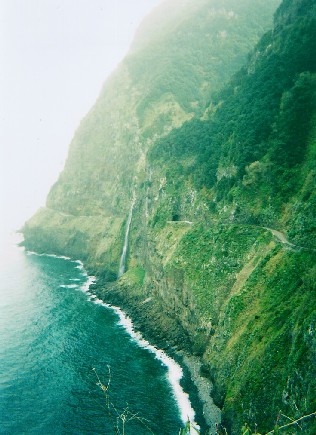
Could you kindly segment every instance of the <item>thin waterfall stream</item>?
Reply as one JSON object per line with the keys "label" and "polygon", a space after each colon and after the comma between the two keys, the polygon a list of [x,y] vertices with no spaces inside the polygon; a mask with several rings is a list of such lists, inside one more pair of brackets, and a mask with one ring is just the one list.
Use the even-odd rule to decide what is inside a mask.
{"label": "thin waterfall stream", "polygon": [[127,221],[126,226],[124,244],[119,267],[118,277],[120,277],[125,273],[126,267],[126,259],[128,247],[129,237],[130,228],[132,220],[133,212],[134,207],[136,199],[135,193],[134,193]]}
{"label": "thin waterfall stream", "polygon": [[[177,434],[184,423],[183,416],[192,415],[192,407],[185,392],[179,390],[179,367],[161,351],[153,347],[134,331],[131,321],[117,308],[109,307],[97,298],[90,287],[94,279],[88,276],[81,262],[54,255],[37,254],[15,247],[16,238],[4,235],[0,249],[1,258],[0,267],[1,274],[0,289],[0,349],[0,433],[11,435],[68,434],[85,435],[114,434],[123,420],[117,414],[126,416],[126,433],[141,435],[152,433]],[[106,399],[96,384],[96,376],[93,367],[106,385],[109,379],[108,367],[111,367],[111,404],[111,417],[107,411]],[[142,418],[131,418],[138,415]]]}

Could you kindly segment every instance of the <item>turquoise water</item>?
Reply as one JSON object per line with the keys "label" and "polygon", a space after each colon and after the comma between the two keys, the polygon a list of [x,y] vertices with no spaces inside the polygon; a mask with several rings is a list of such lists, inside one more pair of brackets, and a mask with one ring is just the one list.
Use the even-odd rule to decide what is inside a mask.
{"label": "turquoise water", "polygon": [[114,409],[110,404],[112,421],[108,414],[109,409],[102,391],[98,385],[94,367],[103,384],[107,384],[110,376],[109,397],[119,414],[125,413],[127,417],[125,433],[138,435],[151,433],[168,435],[177,434],[182,425],[179,408],[168,378],[167,367],[150,352],[140,347],[128,334],[114,311],[97,303],[86,293],[88,277],[79,263],[65,259],[27,254],[7,240],[2,239],[1,252],[0,323],[0,434],[112,434],[117,421]]}

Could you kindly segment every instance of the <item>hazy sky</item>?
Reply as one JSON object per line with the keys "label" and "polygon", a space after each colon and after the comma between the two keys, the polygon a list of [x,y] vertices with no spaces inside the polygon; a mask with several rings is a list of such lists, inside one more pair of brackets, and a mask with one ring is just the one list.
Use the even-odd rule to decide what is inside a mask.
{"label": "hazy sky", "polygon": [[57,178],[63,166],[71,138],[81,119],[93,104],[106,78],[126,53],[136,30],[143,17],[162,0],[0,0],[0,174],[1,226],[6,226],[8,222],[14,227],[21,225],[38,207],[44,204],[49,188]]}

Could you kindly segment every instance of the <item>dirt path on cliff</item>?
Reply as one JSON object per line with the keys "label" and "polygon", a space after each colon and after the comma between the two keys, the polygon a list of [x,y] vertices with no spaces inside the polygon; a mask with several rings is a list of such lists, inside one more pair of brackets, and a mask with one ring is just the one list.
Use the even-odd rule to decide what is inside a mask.
{"label": "dirt path on cliff", "polygon": [[222,224],[218,223],[218,224],[228,226],[237,225],[246,226],[250,226],[260,228],[269,231],[275,238],[279,242],[289,248],[293,250],[298,250],[296,251],[303,250],[309,252],[316,252],[316,249],[302,246],[291,242],[288,240],[286,235],[282,232],[278,230],[268,227],[264,227],[259,225],[253,224],[233,223],[223,223]]}
{"label": "dirt path on cliff", "polygon": [[259,227],[268,230],[274,236],[276,237],[281,244],[286,245],[291,248],[295,250],[303,250],[311,252],[316,252],[316,249],[304,247],[293,243],[288,240],[285,234],[280,231],[267,227]]}

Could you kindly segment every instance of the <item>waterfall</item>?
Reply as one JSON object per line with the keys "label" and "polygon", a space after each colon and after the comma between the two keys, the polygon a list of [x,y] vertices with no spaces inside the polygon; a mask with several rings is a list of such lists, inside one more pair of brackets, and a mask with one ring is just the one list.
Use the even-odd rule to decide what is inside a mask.
{"label": "waterfall", "polygon": [[128,246],[130,227],[132,219],[134,205],[136,200],[135,193],[134,193],[132,202],[127,221],[126,226],[125,236],[123,249],[120,261],[118,276],[119,277],[120,277],[125,273],[126,265],[126,258]]}

